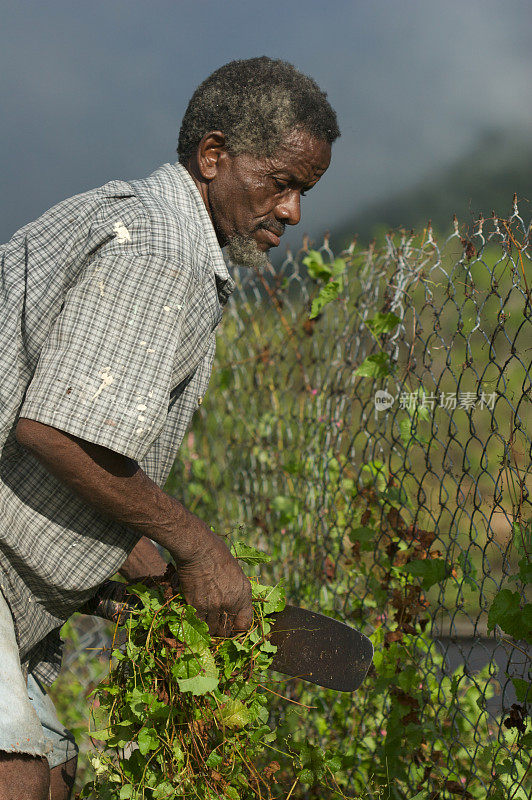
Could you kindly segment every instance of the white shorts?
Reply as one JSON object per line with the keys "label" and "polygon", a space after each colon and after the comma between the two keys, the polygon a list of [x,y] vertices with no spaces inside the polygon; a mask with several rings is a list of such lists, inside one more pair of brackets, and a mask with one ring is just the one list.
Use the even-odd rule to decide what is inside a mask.
{"label": "white shorts", "polygon": [[0,591],[0,751],[46,757],[51,768],[67,762],[77,755],[78,749],[71,733],[59,721],[53,704],[44,687],[37,678],[30,673],[26,681],[21,666],[12,615],[3,595]]}

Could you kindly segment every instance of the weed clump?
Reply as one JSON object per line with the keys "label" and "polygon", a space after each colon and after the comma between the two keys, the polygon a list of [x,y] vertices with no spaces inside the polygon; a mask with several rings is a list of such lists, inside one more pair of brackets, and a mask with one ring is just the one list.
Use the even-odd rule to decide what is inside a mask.
{"label": "weed clump", "polygon": [[[282,785],[297,782],[305,766],[296,750],[278,751],[275,732],[268,723],[269,690],[265,674],[277,649],[268,640],[271,614],[284,608],[285,600],[282,586],[265,586],[252,578],[254,617],[252,628],[227,639],[211,637],[206,623],[199,619],[195,610],[177,594],[172,566],[161,580],[128,587],[138,607],[121,628],[127,638],[123,646],[113,647],[110,675],[93,693],[91,736],[96,749],[90,758],[95,778],[85,785],[79,797],[103,800],[168,800],[172,798],[191,798],[232,800],[273,799],[287,794]],[[252,564],[269,557],[244,545],[235,545],[237,557]],[[259,759],[264,768],[256,768]]]}

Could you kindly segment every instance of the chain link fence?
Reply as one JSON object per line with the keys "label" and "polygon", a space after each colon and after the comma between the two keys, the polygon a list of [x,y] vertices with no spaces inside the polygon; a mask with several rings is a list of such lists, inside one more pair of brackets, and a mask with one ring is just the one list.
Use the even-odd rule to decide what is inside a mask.
{"label": "chain link fence", "polygon": [[[236,269],[237,287],[225,311],[211,384],[166,486],[220,532],[262,548],[274,556],[271,564],[261,568],[262,580],[284,580],[290,601],[332,615],[374,636],[376,651],[375,670],[359,693],[346,697],[294,681],[280,683],[279,693],[318,708],[300,719],[310,737],[353,754],[345,797],[384,797],[463,798],[503,797],[528,798],[524,741],[530,646],[498,629],[488,630],[488,611],[500,587],[508,586],[525,601],[524,583],[512,580],[517,561],[515,538],[530,519],[531,440],[531,370],[530,231],[515,203],[509,218],[481,220],[467,233],[455,219],[453,234],[441,242],[432,231],[390,233],[381,245],[353,246],[340,255],[347,263],[342,294],[311,321],[308,314],[318,289],[302,261],[310,254],[308,240],[297,254],[288,254],[281,267],[260,273]],[[412,659],[386,682],[384,655],[410,646]],[[390,789],[382,795],[379,769],[360,780],[364,750],[383,762]],[[394,772],[398,751],[393,742],[392,718],[412,744],[405,764]],[[319,251],[326,264],[335,260],[326,237]],[[280,701],[274,713],[282,725],[287,703]],[[403,682],[416,665],[416,686]]]}
{"label": "chain link fence", "polygon": [[[452,675],[458,699],[462,682],[474,705],[458,702],[451,713],[446,696],[403,694],[402,723],[446,732],[447,750],[431,751],[430,736],[413,752],[412,765],[403,778],[405,798],[426,787],[430,797],[496,797],[497,755],[506,754],[508,796],[525,798],[520,737],[526,715],[523,688],[530,663],[530,648],[497,628],[488,632],[488,611],[502,585],[525,594],[523,583],[508,583],[515,571],[515,537],[530,518],[531,438],[531,310],[527,271],[530,276],[530,231],[515,203],[510,218],[482,220],[468,233],[454,220],[454,233],[440,243],[429,227],[419,235],[403,231],[386,237],[382,246],[352,247],[342,254],[348,263],[343,294],[312,321],[308,316],[317,288],[304,265],[309,242],[295,255],[289,254],[280,269],[259,274],[237,270],[237,288],[226,311],[211,386],[177,466],[176,480],[187,487],[187,502],[216,526],[275,554],[270,579],[284,579],[291,601],[333,615],[370,633],[381,626],[383,649],[406,636],[427,635],[429,643],[415,654],[424,682]],[[372,734],[371,714],[364,716],[365,692],[358,692],[341,712],[354,722],[350,733],[361,738]],[[394,569],[425,560],[416,574],[423,577],[422,591],[393,582]],[[339,697],[332,694],[322,707],[327,724],[324,746],[343,724],[335,715]],[[381,534],[373,539],[363,525],[376,513]],[[327,237],[319,250],[325,262],[335,261]],[[398,320],[390,331],[378,324],[392,315]],[[319,723],[308,722],[310,731],[320,737]],[[367,377],[356,371],[362,363],[370,366]],[[504,735],[520,722],[511,741]],[[390,713],[395,689],[391,689],[387,708]]]}

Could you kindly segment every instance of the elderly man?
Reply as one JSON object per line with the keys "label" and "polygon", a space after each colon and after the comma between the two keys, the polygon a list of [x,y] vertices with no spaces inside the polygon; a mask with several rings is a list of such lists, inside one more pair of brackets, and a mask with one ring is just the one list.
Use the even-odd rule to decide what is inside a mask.
{"label": "elderly man", "polygon": [[118,569],[128,579],[164,573],[165,565],[152,541],[167,549],[175,563],[183,597],[206,619],[213,634],[224,635],[250,627],[252,616],[250,584],[222,540],[203,522],[162,489],[192,415],[207,388],[215,347],[215,330],[234,285],[219,248],[226,246],[232,261],[255,268],[267,263],[267,250],[278,244],[286,226],[300,221],[300,197],[315,185],[329,166],[332,143],[339,134],[335,113],[314,81],[285,62],[262,57],[228,63],[210,76],[194,93],[183,119],[178,145],[179,163],[163,165],[145,180],[117,181],[63,201],[17,232],[1,251],[2,377],[0,412],[0,793],[1,800],[65,800],[70,794],[76,767],[76,743],[58,721],[43,684],[51,684],[60,668],[61,646],[58,629]]}

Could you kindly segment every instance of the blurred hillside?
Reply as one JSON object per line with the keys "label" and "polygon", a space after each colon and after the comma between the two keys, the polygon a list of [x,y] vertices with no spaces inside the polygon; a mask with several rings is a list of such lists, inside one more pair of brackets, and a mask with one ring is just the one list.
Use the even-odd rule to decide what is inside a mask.
{"label": "blurred hillside", "polygon": [[473,149],[446,167],[426,176],[421,182],[386,199],[372,204],[351,219],[337,226],[332,232],[331,239],[334,248],[341,249],[351,240],[354,233],[358,234],[360,240],[367,241],[384,229],[404,227],[408,229],[424,227],[430,218],[436,231],[444,234],[451,230],[453,213],[457,214],[460,224],[470,225],[481,213],[487,218],[494,209],[501,217],[510,213],[513,193],[517,192],[520,203],[520,208],[526,220],[530,215],[530,207],[532,203],[532,142],[523,137],[501,132],[494,132],[484,135]]}

